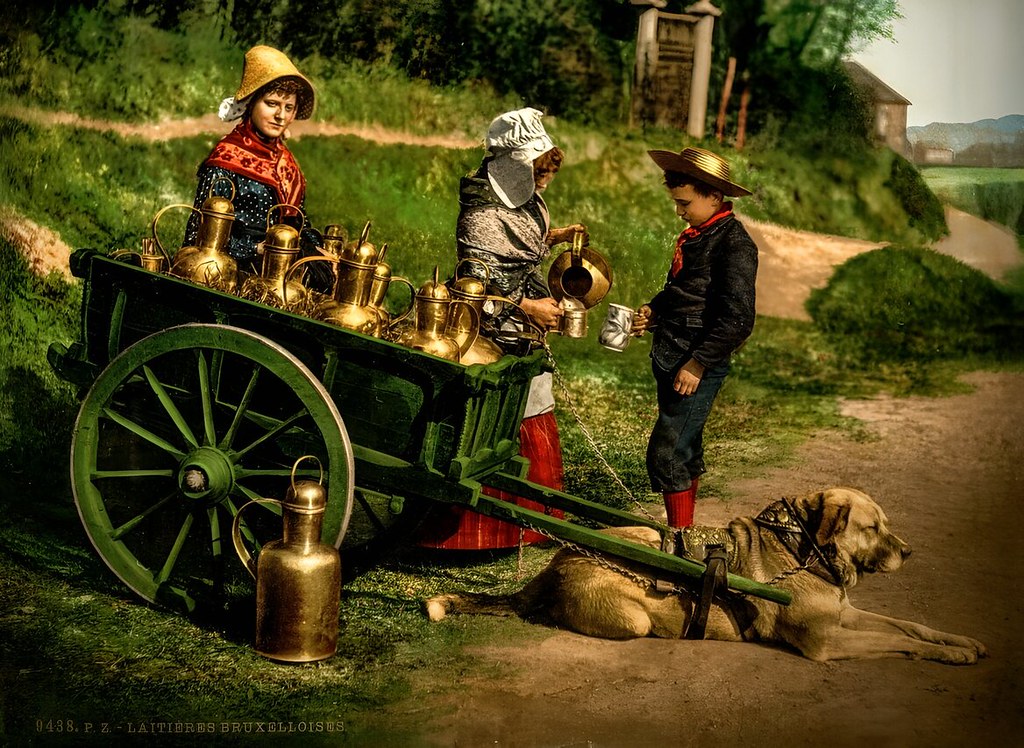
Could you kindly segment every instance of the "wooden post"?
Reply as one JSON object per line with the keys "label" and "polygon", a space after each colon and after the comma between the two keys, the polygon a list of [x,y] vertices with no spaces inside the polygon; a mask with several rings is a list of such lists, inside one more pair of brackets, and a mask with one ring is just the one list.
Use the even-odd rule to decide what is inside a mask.
{"label": "wooden post", "polygon": [[736,68],[736,58],[731,56],[728,61],[727,72],[723,88],[719,110],[716,125],[716,136],[717,142],[721,143],[723,139],[727,109]]}
{"label": "wooden post", "polygon": [[750,97],[750,87],[749,80],[745,80],[741,97],[740,108],[738,116],[737,130],[737,134],[735,146],[738,151],[742,150],[745,144],[745,134],[747,113]]}
{"label": "wooden post", "polygon": [[694,29],[694,48],[687,128],[688,134],[695,138],[702,138],[705,133],[705,123],[707,108],[708,87],[710,75],[713,30],[715,17],[721,14],[721,10],[715,7],[707,0],[700,0],[685,9],[688,14],[700,15]]}

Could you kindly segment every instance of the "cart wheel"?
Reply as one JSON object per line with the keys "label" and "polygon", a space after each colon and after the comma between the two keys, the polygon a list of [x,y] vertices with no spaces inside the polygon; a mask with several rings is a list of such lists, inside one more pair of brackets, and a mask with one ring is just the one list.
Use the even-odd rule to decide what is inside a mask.
{"label": "cart wheel", "polygon": [[[220,609],[251,588],[251,579],[232,549],[231,525],[240,507],[253,498],[283,498],[298,457],[316,455],[325,469],[327,498],[322,541],[340,546],[352,511],[354,483],[352,447],[340,414],[325,388],[301,361],[275,342],[244,329],[218,325],[190,324],[158,332],[125,349],[103,370],[84,399],[78,415],[71,447],[71,477],[75,501],[88,536],[102,559],[123,582],[147,601],[187,613]],[[244,532],[254,547],[282,535],[279,507],[253,511],[245,517]],[[320,470],[309,468],[296,474],[317,480]]]}

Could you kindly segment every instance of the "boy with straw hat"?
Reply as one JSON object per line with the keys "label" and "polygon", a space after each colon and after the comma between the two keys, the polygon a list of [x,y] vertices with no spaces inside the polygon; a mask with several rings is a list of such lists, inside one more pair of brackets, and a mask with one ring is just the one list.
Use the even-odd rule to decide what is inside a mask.
{"label": "boy with straw hat", "polygon": [[[304,211],[305,179],[298,162],[285,144],[289,126],[295,119],[308,119],[314,110],[315,92],[311,82],[303,76],[285,54],[271,47],[260,45],[252,48],[245,54],[241,82],[234,96],[221,101],[219,116],[225,122],[240,120],[239,124],[215,146],[199,168],[195,207],[200,208],[211,192],[232,199],[235,215],[228,251],[248,272],[257,264],[258,246],[265,236],[270,209],[275,205],[286,204]],[[186,228],[185,245],[195,244],[199,224],[198,215],[193,213]],[[306,231],[304,238],[307,242],[318,243],[315,232]],[[292,220],[296,220],[297,214],[291,210]]]}
{"label": "boy with straw hat", "polygon": [[715,399],[728,373],[730,357],[752,333],[755,317],[756,245],[733,213],[732,204],[724,198],[751,195],[750,191],[732,182],[728,163],[716,154],[700,148],[686,148],[680,152],[653,150],[647,153],[664,172],[664,182],[676,206],[676,214],[689,224],[676,240],[675,251],[663,289],[637,311],[632,332],[637,335],[652,330],[652,369],[656,383],[659,414],[648,444],[646,459],[652,489],[663,494],[670,527],[685,527],[692,524],[699,477],[705,470],[702,442],[704,426]]}

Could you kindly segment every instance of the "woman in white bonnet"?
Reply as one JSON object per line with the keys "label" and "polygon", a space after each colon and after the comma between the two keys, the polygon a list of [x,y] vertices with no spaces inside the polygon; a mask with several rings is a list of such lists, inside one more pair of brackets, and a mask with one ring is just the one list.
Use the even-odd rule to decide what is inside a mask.
{"label": "woman in white bonnet", "polygon": [[[511,299],[543,330],[556,329],[563,312],[548,288],[540,267],[554,245],[572,240],[576,232],[582,232],[586,241],[586,228],[582,223],[552,229],[543,194],[564,161],[564,152],[553,144],[541,121],[543,114],[532,107],[503,113],[491,122],[486,137],[486,154],[477,170],[460,181],[460,209],[456,231],[458,261],[472,258],[486,265],[486,271],[476,261],[459,264],[460,275],[474,275],[488,283],[488,293]],[[530,459],[529,481],[557,489],[563,488],[563,472],[558,428],[555,420],[551,373],[546,373],[534,379],[520,433],[520,454]],[[434,547],[466,549],[513,547],[521,541],[518,526],[470,512],[456,512],[458,523],[429,528],[420,544]],[[502,337],[502,331],[519,331],[524,323],[507,307],[483,321],[481,331],[509,353],[524,355],[522,337]],[[527,530],[523,542],[537,542],[544,537]],[[538,509],[539,504],[511,496],[502,497]],[[491,488],[483,489],[491,495],[500,494]]]}

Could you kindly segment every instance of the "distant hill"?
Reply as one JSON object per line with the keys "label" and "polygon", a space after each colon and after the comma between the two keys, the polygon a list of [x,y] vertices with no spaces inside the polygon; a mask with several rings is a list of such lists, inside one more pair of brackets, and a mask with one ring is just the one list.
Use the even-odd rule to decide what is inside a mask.
{"label": "distant hill", "polygon": [[920,164],[947,164],[967,166],[1002,167],[1024,167],[1024,115],[1006,115],[997,119],[985,119],[970,123],[933,123],[926,126],[907,127],[907,138],[914,162]]}

